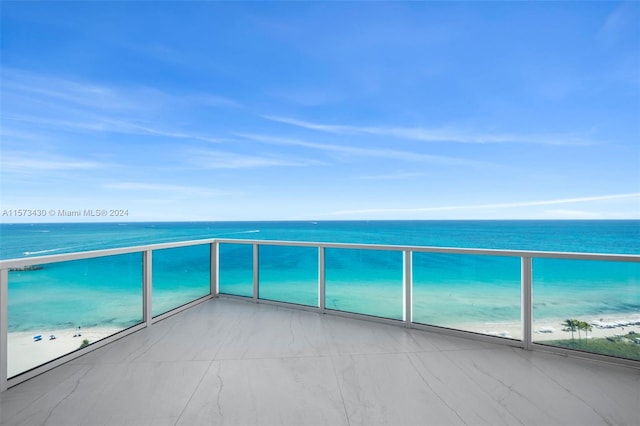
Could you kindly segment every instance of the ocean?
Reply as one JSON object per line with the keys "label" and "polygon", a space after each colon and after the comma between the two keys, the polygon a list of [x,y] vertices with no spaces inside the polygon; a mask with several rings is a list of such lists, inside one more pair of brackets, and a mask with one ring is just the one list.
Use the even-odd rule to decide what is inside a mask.
{"label": "ocean", "polygon": [[[329,221],[267,222],[130,223],[0,224],[0,258],[9,259],[187,240],[214,238],[305,241],[498,249],[626,254],[640,254],[640,221]],[[123,329],[142,321],[142,271],[140,254],[124,255],[46,265],[38,270],[9,272],[9,331],[43,331],[63,328],[108,326]],[[414,276],[413,311],[414,321],[433,325],[475,330],[473,324],[489,328],[520,321],[520,258],[495,256],[414,253]],[[534,320],[542,321],[549,318],[627,316],[640,315],[640,265],[636,263],[534,259]],[[398,252],[326,249],[326,308],[396,319],[402,319],[402,254]],[[312,248],[263,246],[260,250],[260,298],[317,306],[317,250]],[[209,245],[163,250],[153,253],[154,283],[153,315],[158,315],[207,293],[209,284]],[[220,290],[224,293],[250,297],[252,290],[251,245],[225,244],[220,249]]]}
{"label": "ocean", "polygon": [[391,244],[474,248],[632,254],[640,254],[640,220],[582,221],[554,220],[538,221],[457,221],[369,221],[221,222],[97,223],[17,224],[0,224],[0,259],[21,258],[27,256],[35,256],[186,240],[216,238],[311,241],[374,244]]}

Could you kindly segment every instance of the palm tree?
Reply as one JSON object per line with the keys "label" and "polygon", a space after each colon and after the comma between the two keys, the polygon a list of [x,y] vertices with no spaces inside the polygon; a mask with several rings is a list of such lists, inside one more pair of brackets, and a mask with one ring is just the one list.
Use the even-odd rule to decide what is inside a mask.
{"label": "palm tree", "polygon": [[581,342],[581,329],[582,331],[581,325],[581,321],[574,319],[573,322],[574,320],[576,330],[578,333],[578,341]]}
{"label": "palm tree", "polygon": [[592,327],[589,323],[582,321],[579,323],[579,327],[583,330],[585,331],[585,342],[588,343],[588,332],[591,331],[592,331]]}
{"label": "palm tree", "polygon": [[575,319],[566,319],[562,325],[565,327],[562,331],[571,331],[572,336],[572,340],[574,340],[574,332],[578,329],[579,321]]}

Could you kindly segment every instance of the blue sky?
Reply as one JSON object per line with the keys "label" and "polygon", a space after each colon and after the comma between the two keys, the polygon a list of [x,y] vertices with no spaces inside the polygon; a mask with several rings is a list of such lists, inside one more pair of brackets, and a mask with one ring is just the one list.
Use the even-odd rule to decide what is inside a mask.
{"label": "blue sky", "polygon": [[266,220],[432,219],[581,219],[640,218],[640,25],[640,2],[312,2],[1,2],[1,198],[2,221],[72,221],[67,217],[16,218],[11,209],[78,210],[127,209],[127,220]]}

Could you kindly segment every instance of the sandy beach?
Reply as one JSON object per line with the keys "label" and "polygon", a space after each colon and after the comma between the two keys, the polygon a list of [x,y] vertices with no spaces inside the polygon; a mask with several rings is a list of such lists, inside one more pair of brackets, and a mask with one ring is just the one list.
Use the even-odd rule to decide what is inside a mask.
{"label": "sandy beach", "polygon": [[[74,351],[80,347],[85,338],[89,343],[93,343],[118,332],[123,330],[119,328],[95,327],[80,330],[80,337],[77,329],[65,329],[41,331],[29,331],[8,333],[8,378]],[[37,335],[41,335],[41,340],[34,339]],[[50,339],[53,335],[56,339]]]}
{"label": "sandy beach", "polygon": [[[640,334],[640,314],[626,315],[621,314],[619,315],[610,315],[595,317],[576,317],[575,319],[591,324],[592,330],[588,332],[588,338],[603,338],[620,334],[626,334],[632,331]],[[567,318],[543,319],[534,320],[533,327],[533,341],[571,339],[571,331],[563,331],[564,327],[562,324]],[[521,325],[517,322],[500,322],[498,323],[486,323],[480,324],[476,323],[460,325],[460,329],[486,334],[510,338],[521,338]],[[573,337],[578,338],[578,333],[576,330]],[[581,331],[581,335],[584,339],[584,331]]]}

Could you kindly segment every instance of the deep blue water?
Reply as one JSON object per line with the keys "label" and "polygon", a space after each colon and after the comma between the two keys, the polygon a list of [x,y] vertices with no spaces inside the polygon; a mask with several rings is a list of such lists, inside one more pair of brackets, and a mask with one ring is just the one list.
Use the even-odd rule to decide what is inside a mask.
{"label": "deep blue water", "polygon": [[504,249],[559,251],[630,254],[640,254],[640,221],[620,220],[616,221],[372,221],[268,222],[190,222],[168,223],[120,223],[36,224],[0,224],[0,259],[15,258],[165,242],[219,237],[224,238],[388,244]]}

